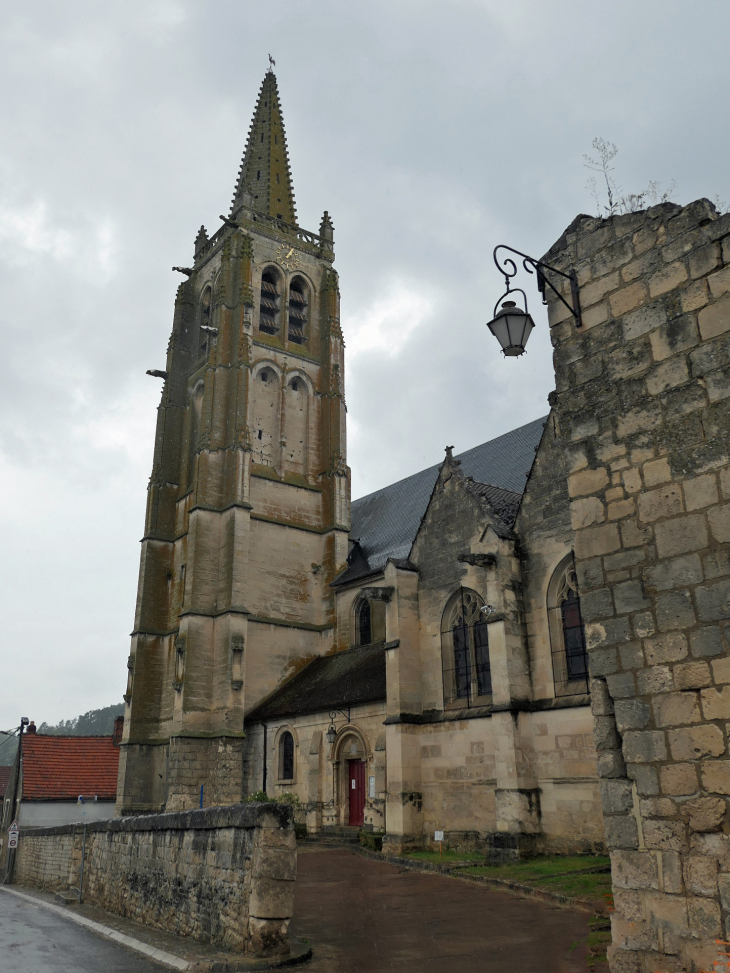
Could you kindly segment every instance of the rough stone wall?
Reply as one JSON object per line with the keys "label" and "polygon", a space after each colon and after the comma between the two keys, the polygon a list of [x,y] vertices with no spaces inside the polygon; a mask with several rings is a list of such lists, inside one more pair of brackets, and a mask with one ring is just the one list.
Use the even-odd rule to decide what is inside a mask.
{"label": "rough stone wall", "polygon": [[[288,926],[292,914],[296,863],[296,846],[290,807],[254,804],[179,813],[118,819],[87,825],[83,888],[85,900],[127,918],[230,950],[264,956],[288,954]],[[53,828],[21,830],[13,880],[19,884],[52,891],[79,885],[83,830],[78,824]]]}
{"label": "rough stone wall", "polygon": [[717,942],[730,936],[730,755],[730,652],[727,638],[730,619],[730,474],[730,216],[720,217],[706,199],[683,208],[670,204],[604,221],[579,216],[547,256],[548,262],[578,270],[584,326],[578,331],[570,314],[553,299],[550,314],[556,376],[555,407],[565,451],[581,600],[590,654],[593,709],[607,843],[612,853],[615,906],[610,964],[614,973],[713,969],[727,948]]}

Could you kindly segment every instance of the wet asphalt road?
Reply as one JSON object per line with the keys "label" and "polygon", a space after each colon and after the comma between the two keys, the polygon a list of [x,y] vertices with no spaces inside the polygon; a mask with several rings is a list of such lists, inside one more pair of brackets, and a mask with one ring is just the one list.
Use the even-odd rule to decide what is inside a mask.
{"label": "wet asphalt road", "polygon": [[43,908],[0,891],[0,970],[4,973],[160,973],[161,967],[126,950]]}

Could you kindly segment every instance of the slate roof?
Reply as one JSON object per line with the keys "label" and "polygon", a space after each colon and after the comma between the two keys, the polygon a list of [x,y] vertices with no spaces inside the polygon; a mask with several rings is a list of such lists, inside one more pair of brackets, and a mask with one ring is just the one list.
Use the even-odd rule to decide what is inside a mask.
{"label": "slate roof", "polygon": [[[334,581],[337,586],[381,570],[388,559],[407,559],[436,482],[441,463],[352,502],[352,519],[351,538],[360,544],[351,554],[349,567]],[[484,486],[483,494],[509,528],[513,524],[547,417],[542,417],[492,440],[464,452],[454,458],[460,460],[462,472]]]}
{"label": "slate roof", "polygon": [[23,772],[22,801],[75,800],[81,795],[90,797],[96,795],[99,800],[115,800],[120,749],[113,745],[112,736],[62,736],[38,734],[26,734],[23,739]]}
{"label": "slate roof", "polygon": [[12,771],[12,766],[0,766],[0,799],[3,798],[6,792]]}
{"label": "slate roof", "polygon": [[385,645],[381,644],[358,647],[315,659],[250,712],[246,718],[250,721],[322,711],[386,698]]}

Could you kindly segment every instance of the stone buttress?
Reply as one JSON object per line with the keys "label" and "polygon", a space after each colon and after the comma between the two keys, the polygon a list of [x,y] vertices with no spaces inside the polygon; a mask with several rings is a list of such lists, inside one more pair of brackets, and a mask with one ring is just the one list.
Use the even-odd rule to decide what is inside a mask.
{"label": "stone buttress", "polygon": [[726,969],[730,927],[730,521],[730,215],[719,216],[709,200],[699,200],[684,208],[671,204],[605,220],[578,217],[547,256],[548,263],[577,269],[583,313],[582,329],[556,300],[550,302],[550,317],[556,375],[555,411],[565,452],[578,577],[592,679],[591,689],[606,841],[611,852],[614,893],[613,942],[609,955],[612,973]]}
{"label": "stone buttress", "polygon": [[346,561],[350,494],[345,439],[344,363],[332,226],[325,212],[318,235],[298,228],[276,78],[269,71],[262,84],[229,218],[209,240],[205,227],[197,234],[193,267],[180,268],[186,278],[178,289],[158,417],[131,649],[117,805],[118,814],[197,807],[202,793],[204,805],[237,803],[243,796],[244,712],[275,688],[282,677],[331,647],[334,612],[330,583]]}

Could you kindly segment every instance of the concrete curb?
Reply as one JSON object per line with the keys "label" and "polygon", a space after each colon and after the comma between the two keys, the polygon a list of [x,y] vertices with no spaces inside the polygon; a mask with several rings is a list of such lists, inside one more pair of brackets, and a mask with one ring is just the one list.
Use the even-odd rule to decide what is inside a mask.
{"label": "concrete curb", "polygon": [[83,927],[105,939],[112,941],[169,969],[202,973],[228,973],[274,969],[304,963],[312,957],[312,947],[294,940],[290,955],[281,959],[238,959],[234,958],[205,961],[189,960],[152,946],[72,911],[67,907],[58,906],[39,898],[5,886],[0,886],[0,890],[52,912]]}

